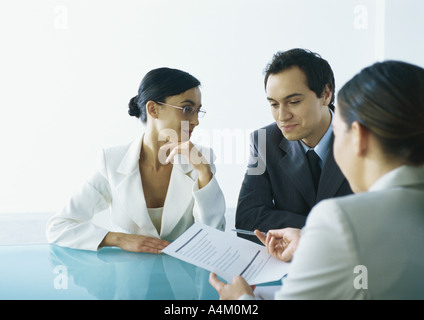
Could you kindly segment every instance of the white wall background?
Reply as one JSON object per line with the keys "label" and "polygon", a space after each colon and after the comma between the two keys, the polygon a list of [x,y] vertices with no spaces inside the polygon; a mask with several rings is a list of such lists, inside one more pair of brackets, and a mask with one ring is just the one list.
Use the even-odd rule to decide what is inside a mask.
{"label": "white wall background", "polygon": [[141,123],[127,114],[127,101],[136,94],[141,79],[147,71],[160,66],[179,68],[189,72],[201,80],[204,106],[208,112],[198,128],[195,140],[215,148],[219,181],[225,194],[228,206],[235,206],[247,161],[248,132],[272,122],[263,87],[263,70],[276,51],[299,47],[307,48],[319,53],[330,62],[335,73],[337,89],[362,68],[378,60],[387,59],[400,59],[424,66],[424,1],[416,0],[142,0],[1,0],[0,6],[0,213],[56,211],[95,168],[97,151],[102,147],[129,142],[143,129]]}

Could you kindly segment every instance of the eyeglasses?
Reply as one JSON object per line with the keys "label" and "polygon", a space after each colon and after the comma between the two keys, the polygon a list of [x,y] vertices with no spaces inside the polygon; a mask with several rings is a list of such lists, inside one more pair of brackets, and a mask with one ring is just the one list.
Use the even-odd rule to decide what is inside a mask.
{"label": "eyeglasses", "polygon": [[193,114],[197,112],[198,119],[199,118],[203,118],[206,113],[206,111],[199,108],[197,109],[191,106],[186,106],[182,107],[171,105],[161,102],[156,102],[159,104],[175,108],[183,110],[183,115],[184,115],[188,118],[192,116]]}

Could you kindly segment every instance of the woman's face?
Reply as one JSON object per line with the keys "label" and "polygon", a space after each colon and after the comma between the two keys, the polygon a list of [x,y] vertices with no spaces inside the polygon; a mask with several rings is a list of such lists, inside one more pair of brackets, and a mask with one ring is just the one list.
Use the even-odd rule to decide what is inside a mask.
{"label": "woman's face", "polygon": [[[160,101],[168,105],[159,104],[158,117],[160,121],[160,129],[159,127],[160,136],[163,140],[175,142],[180,142],[189,140],[194,129],[199,123],[197,110],[201,109],[201,92],[198,86],[184,92],[178,95],[167,97],[165,101]],[[196,111],[189,115],[185,114],[182,109],[176,108],[174,107],[192,107]]]}
{"label": "woman's face", "polygon": [[353,192],[357,193],[363,191],[361,187],[360,178],[361,165],[357,156],[356,149],[354,142],[353,132],[344,121],[341,116],[339,111],[339,107],[336,107],[332,124],[334,136],[333,152],[337,164],[348,181]]}

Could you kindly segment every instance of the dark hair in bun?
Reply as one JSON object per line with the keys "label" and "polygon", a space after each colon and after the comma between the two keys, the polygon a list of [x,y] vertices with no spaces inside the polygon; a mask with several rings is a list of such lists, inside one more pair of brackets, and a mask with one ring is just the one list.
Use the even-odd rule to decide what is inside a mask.
{"label": "dark hair in bun", "polygon": [[128,112],[130,116],[134,116],[141,119],[144,124],[147,121],[146,106],[147,101],[164,102],[167,97],[178,95],[188,90],[200,85],[200,81],[188,73],[177,69],[165,68],[159,68],[149,71],[143,78],[139,87],[138,95],[130,99],[128,106]]}
{"label": "dark hair in bun", "polygon": [[401,160],[404,164],[416,166],[424,165],[424,69],[418,66],[399,61],[387,61],[377,63],[364,69],[351,80],[343,86],[338,95],[338,107],[343,120],[350,126],[356,120],[376,136],[385,152]]}
{"label": "dark hair in bun", "polygon": [[140,109],[138,105],[138,96],[136,96],[130,99],[128,106],[129,108],[128,112],[130,116],[134,116],[138,118],[139,118],[141,114]]}

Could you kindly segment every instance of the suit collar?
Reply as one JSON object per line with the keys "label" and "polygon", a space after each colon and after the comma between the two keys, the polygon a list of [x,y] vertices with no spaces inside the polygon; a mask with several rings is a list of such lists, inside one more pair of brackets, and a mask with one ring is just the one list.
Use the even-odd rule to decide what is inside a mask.
{"label": "suit collar", "polygon": [[328,153],[322,169],[320,180],[317,191],[312,187],[313,183],[313,179],[309,169],[305,153],[298,141],[289,141],[283,137],[278,147],[283,151],[282,156],[279,162],[281,170],[288,176],[294,185],[302,195],[307,203],[312,207],[320,200],[334,196],[345,180],[344,176],[341,172],[334,159],[333,154],[333,147],[334,135],[332,135],[328,149]]}
{"label": "suit collar", "polygon": [[387,173],[378,179],[371,187],[368,191],[375,191],[382,190],[395,187],[413,187],[424,186],[424,167],[415,167],[411,166],[403,165]]}
{"label": "suit collar", "polygon": [[181,166],[176,166],[174,165],[164,205],[162,220],[161,232],[160,234],[161,238],[166,236],[171,233],[189,207],[193,205],[194,201],[192,196],[193,190],[193,185],[195,182],[192,178],[181,169]]}
{"label": "suit collar", "polygon": [[121,161],[116,172],[126,175],[130,175],[136,172],[137,170],[139,173],[139,162],[140,154],[142,146],[143,138],[144,134],[142,135],[136,139],[130,144],[128,149]]}
{"label": "suit collar", "polygon": [[310,185],[313,185],[313,179],[307,163],[306,156],[298,142],[299,141],[288,141],[284,137],[279,146],[284,151],[279,163],[280,169],[288,176],[295,187],[300,193],[311,208],[315,204],[316,194],[315,189]]}
{"label": "suit collar", "polygon": [[333,132],[332,127],[330,122],[330,125],[325,133],[317,145],[313,148],[308,147],[307,145],[302,142],[304,141],[299,140],[299,143],[306,154],[308,150],[309,150],[313,149],[319,157],[321,161],[320,162],[321,170],[323,167],[323,165],[329,153],[330,147],[331,142],[333,137]]}

